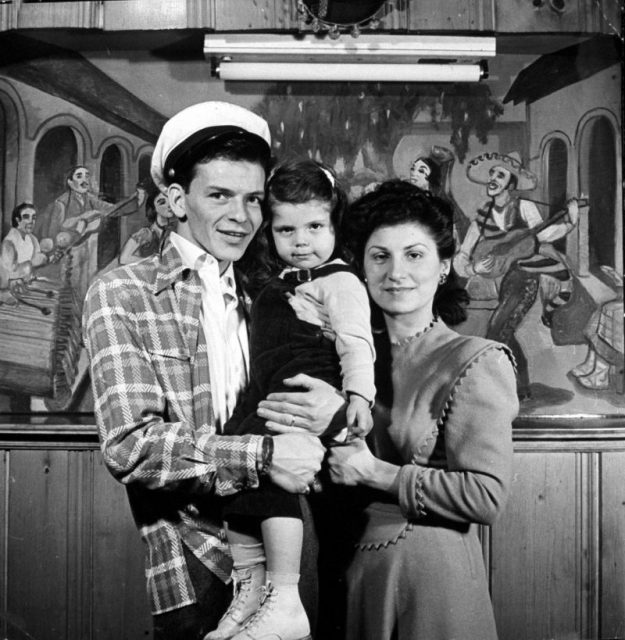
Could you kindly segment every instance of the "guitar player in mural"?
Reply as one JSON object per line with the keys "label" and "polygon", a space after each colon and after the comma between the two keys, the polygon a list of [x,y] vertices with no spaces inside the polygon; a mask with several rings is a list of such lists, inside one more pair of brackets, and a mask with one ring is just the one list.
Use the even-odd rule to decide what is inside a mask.
{"label": "guitar player in mural", "polygon": [[530,398],[530,386],[528,361],[515,334],[517,329],[533,305],[540,291],[542,306],[541,322],[551,328],[553,313],[571,299],[574,279],[565,257],[555,249],[551,243],[564,237],[574,229],[578,221],[579,211],[577,200],[572,199],[567,202],[566,209],[544,221],[533,200],[521,198],[517,193],[534,190],[537,185],[537,176],[523,166],[518,153],[505,154],[489,152],[473,158],[467,166],[467,177],[473,182],[484,185],[489,199],[478,211],[476,218],[471,222],[458,253],[454,259],[454,267],[459,274],[467,278],[467,290],[472,300],[497,300],[497,306],[489,320],[486,337],[505,343],[511,348],[517,362],[517,391],[520,399]]}

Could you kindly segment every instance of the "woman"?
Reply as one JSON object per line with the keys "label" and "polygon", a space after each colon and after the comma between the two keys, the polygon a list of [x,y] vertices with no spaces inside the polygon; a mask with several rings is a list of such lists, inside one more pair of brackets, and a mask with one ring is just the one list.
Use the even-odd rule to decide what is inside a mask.
{"label": "woman", "polygon": [[450,205],[406,182],[394,181],[385,183],[353,204],[346,221],[345,235],[364,274],[372,302],[380,309],[383,322],[377,333],[378,366],[375,426],[367,440],[357,439],[347,446],[333,448],[329,457],[330,478],[337,484],[366,488],[366,504],[354,554],[347,572],[347,639],[489,640],[497,637],[475,523],[490,524],[501,510],[507,492],[512,459],[511,424],[518,410],[512,357],[505,346],[482,338],[462,336],[447,327],[464,319],[465,292],[455,285],[451,265],[454,247]]}
{"label": "woman", "polygon": [[437,193],[441,186],[441,172],[439,164],[428,156],[418,156],[410,166],[410,182],[424,191],[431,191]]}
{"label": "woman", "polygon": [[174,228],[176,220],[169,206],[167,195],[155,190],[148,197],[146,201],[146,217],[149,224],[141,228],[132,235],[126,242],[120,253],[119,263],[123,265],[133,262],[157,253],[164,233]]}

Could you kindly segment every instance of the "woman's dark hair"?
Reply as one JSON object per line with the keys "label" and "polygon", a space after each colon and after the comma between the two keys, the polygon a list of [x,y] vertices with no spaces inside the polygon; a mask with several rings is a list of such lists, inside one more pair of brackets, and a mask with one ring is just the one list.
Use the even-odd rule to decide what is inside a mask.
{"label": "woman's dark hair", "polygon": [[342,219],[347,206],[347,195],[340,185],[334,172],[327,166],[317,161],[307,160],[289,161],[279,165],[270,172],[266,187],[267,195],[263,209],[263,223],[259,232],[248,248],[245,256],[238,264],[246,273],[246,286],[252,295],[260,290],[269,279],[281,271],[285,265],[276,252],[271,230],[272,210],[276,203],[302,204],[315,200],[328,204],[330,212],[330,220],[335,232],[335,249],[330,259],[347,258],[348,254],[344,251],[341,236]]}
{"label": "woman's dark hair", "polygon": [[155,200],[158,195],[162,193],[157,189],[152,189],[146,199],[145,208],[146,213],[146,217],[150,225],[153,224],[157,217],[157,214],[155,204]]}
{"label": "woman's dark hair", "polygon": [[[352,204],[344,217],[342,234],[357,266],[362,273],[365,246],[372,233],[379,228],[409,223],[415,223],[426,228],[436,244],[438,255],[441,260],[452,260],[455,253],[455,243],[453,231],[453,210],[447,201],[426,192],[406,181],[398,180],[391,180],[381,184],[373,191],[364,195]],[[466,306],[469,300],[466,291],[459,284],[452,267],[446,281],[439,286],[433,302],[433,312],[446,323],[452,325],[458,324],[466,319]]]}

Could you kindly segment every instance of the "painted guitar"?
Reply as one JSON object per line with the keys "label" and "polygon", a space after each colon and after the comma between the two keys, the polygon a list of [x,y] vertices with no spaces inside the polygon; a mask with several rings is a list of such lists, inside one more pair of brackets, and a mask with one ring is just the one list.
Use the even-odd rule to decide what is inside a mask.
{"label": "painted guitar", "polygon": [[[508,231],[502,237],[482,240],[476,244],[471,255],[471,260],[474,265],[486,258],[493,257],[493,263],[488,272],[478,273],[484,277],[494,278],[504,275],[513,263],[520,259],[527,258],[535,254],[536,236],[547,227],[557,222],[568,213],[568,208],[559,211],[551,217],[534,227]],[[583,206],[588,203],[583,199],[578,199],[578,203]]]}

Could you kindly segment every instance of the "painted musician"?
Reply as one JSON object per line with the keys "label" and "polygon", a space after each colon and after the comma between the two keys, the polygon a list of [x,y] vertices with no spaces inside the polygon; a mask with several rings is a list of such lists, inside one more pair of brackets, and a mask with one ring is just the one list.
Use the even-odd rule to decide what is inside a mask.
{"label": "painted musician", "polygon": [[57,250],[71,252],[73,264],[71,277],[72,283],[79,300],[83,299],[92,278],[98,270],[98,234],[103,216],[117,209],[116,205],[100,199],[91,192],[91,173],[85,165],[75,165],[66,174],[65,181],[67,189],[48,206],[40,221],[41,225],[36,231],[38,237],[51,237]]}
{"label": "painted musician", "polygon": [[33,268],[43,265],[48,262],[48,257],[41,249],[40,243],[33,232],[37,216],[35,206],[27,201],[15,206],[11,217],[12,227],[2,241],[0,245],[0,304],[16,304],[17,300],[11,290],[11,283],[20,280],[30,280],[33,276]]}
{"label": "painted musician", "polygon": [[[547,226],[533,201],[519,197],[516,193],[536,189],[537,176],[522,166],[519,154],[515,152],[506,155],[492,152],[479,155],[470,162],[467,168],[467,177],[473,182],[485,185],[489,200],[479,209],[476,217],[470,225],[454,262],[454,267],[460,275],[468,278],[467,290],[472,300],[498,299],[498,304],[489,321],[486,337],[505,343],[512,349],[518,365],[518,394],[521,399],[529,397],[529,381],[528,362],[514,334],[534,303],[540,290],[543,307],[541,321],[549,328],[555,310],[570,301],[574,279],[564,256],[555,249],[551,243],[567,235],[577,224],[579,211],[576,199],[568,200],[566,214]],[[538,233],[528,235],[527,230],[536,228]]]}

